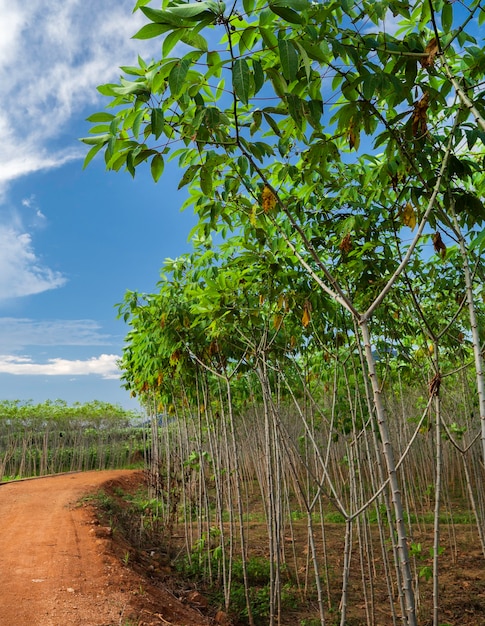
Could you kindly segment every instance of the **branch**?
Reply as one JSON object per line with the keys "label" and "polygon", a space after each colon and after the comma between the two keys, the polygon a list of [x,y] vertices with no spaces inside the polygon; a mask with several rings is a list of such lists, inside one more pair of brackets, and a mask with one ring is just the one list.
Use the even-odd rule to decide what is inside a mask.
{"label": "branch", "polygon": [[362,321],[368,320],[387,295],[407,265],[414,251],[427,223],[428,218],[433,208],[438,195],[452,149],[453,133],[457,124],[458,115],[457,115],[450,135],[449,140],[443,159],[440,170],[425,212],[422,218],[415,236],[401,262],[379,295],[374,301],[361,318]]}

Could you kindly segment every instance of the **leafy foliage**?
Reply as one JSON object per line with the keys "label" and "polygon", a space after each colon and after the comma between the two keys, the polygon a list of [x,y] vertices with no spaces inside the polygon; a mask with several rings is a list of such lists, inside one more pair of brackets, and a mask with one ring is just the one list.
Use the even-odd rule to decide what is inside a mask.
{"label": "leafy foliage", "polygon": [[[365,407],[356,412],[350,397],[335,390],[329,432],[331,438],[349,437],[357,447],[361,432],[377,432],[388,472],[398,539],[404,606],[410,625],[416,622],[401,496],[385,409],[381,400],[382,385],[418,371],[429,378],[428,395],[438,397],[445,372],[474,359],[478,390],[482,389],[483,312],[482,291],[485,208],[483,203],[485,115],[482,86],[485,70],[483,35],[474,27],[485,15],[481,0],[460,4],[430,0],[423,3],[382,0],[361,3],[299,0],[245,0],[227,6],[221,1],[184,2],[165,0],[159,10],[140,0],[136,6],[149,22],[134,36],[141,39],[162,37],[162,58],[125,69],[118,83],[99,87],[113,113],[94,113],[86,164],[102,149],[108,169],[126,169],[134,176],[138,167],[149,160],[154,181],[160,180],[166,159],[175,159],[181,171],[179,188],[187,188],[186,206],[193,207],[199,220],[192,234],[194,253],[166,262],[158,294],[128,293],[118,312],[131,325],[123,358],[126,387],[161,411],[183,414],[187,406],[197,406],[200,418],[224,381],[235,395],[228,407],[260,402],[267,417],[276,388],[280,399],[320,398],[340,371],[348,385],[364,389]],[[479,392],[483,455],[485,451],[485,405]],[[328,485],[340,513],[351,520],[333,485]],[[316,442],[309,440],[315,456],[321,454]],[[267,455],[274,453],[267,437]]]}

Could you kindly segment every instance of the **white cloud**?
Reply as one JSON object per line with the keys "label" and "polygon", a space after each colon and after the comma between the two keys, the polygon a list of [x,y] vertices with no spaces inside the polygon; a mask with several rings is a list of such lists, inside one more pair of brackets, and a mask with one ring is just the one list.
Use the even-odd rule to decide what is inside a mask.
{"label": "white cloud", "polygon": [[61,274],[46,267],[33,251],[31,237],[28,233],[23,232],[14,226],[0,226],[0,301],[31,295],[63,286],[67,279]]}
{"label": "white cloud", "polygon": [[24,199],[23,206],[36,212],[28,222],[29,230],[24,227],[18,215],[6,215],[6,193],[10,182],[33,173],[60,167],[70,161],[83,158],[87,149],[78,142],[73,126],[76,120],[81,121],[86,115],[86,108],[93,111],[102,107],[96,86],[117,78],[119,65],[136,63],[137,54],[146,55],[160,47],[155,41],[131,40],[132,36],[146,20],[140,12],[132,13],[134,0],[30,0],[11,0],[0,3],[0,135],[0,204],[4,203],[0,225],[0,301],[39,293],[62,286],[67,281],[60,273],[49,269],[35,253],[29,229],[41,226],[45,222],[44,213],[34,205],[33,198]]}
{"label": "white cloud", "polygon": [[32,194],[30,197],[22,199],[21,203],[24,208],[30,209],[35,212],[35,217],[42,222],[46,219],[46,217],[37,205],[35,195]]}
{"label": "white cloud", "polygon": [[371,23],[364,29],[364,33],[384,32],[389,35],[394,36],[401,27],[402,15],[394,16],[390,10],[388,10],[383,20],[381,20],[377,26]]}
{"label": "white cloud", "polygon": [[100,324],[93,320],[86,319],[82,320],[44,320],[40,321],[24,318],[0,317],[0,345],[4,351],[17,352],[28,346],[79,346],[108,345],[113,343],[113,337],[102,333]]}
{"label": "white cloud", "polygon": [[0,95],[2,103],[0,114],[0,197],[8,182],[32,172],[58,167],[70,160],[80,158],[85,152],[84,148],[77,144],[76,137],[63,137],[63,144],[59,145],[59,138],[66,129],[66,125],[88,105],[95,105],[98,98],[96,86],[117,77],[119,65],[135,63],[137,52],[143,55],[160,46],[155,41],[132,41],[131,37],[146,20],[140,12],[132,13],[134,0],[54,0],[47,3],[43,0],[11,0],[0,4]]}
{"label": "white cloud", "polygon": [[7,355],[0,355],[0,374],[24,375],[63,376],[73,376],[96,375],[100,376],[104,379],[117,379],[121,375],[117,365],[120,356],[111,354],[102,354],[98,357],[93,357],[86,360],[72,360],[57,358],[50,359],[45,363],[35,363],[30,357],[22,357]]}

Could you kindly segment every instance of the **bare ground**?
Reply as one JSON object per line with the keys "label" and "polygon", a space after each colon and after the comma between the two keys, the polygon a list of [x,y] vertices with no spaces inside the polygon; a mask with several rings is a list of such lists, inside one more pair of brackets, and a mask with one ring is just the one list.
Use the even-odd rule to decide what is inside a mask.
{"label": "bare ground", "polygon": [[139,574],[124,566],[112,552],[112,529],[99,527],[90,507],[77,505],[84,495],[98,491],[104,482],[116,479],[128,489],[131,483],[139,483],[139,472],[119,470],[70,474],[4,484],[0,485],[0,587],[2,591],[0,603],[0,625],[5,626],[123,626],[129,625],[150,626],[166,624],[181,626],[202,626],[209,623],[199,612],[182,603],[166,590],[153,586]]}
{"label": "bare ground", "polygon": [[[133,493],[143,481],[143,472],[122,470],[63,475],[0,485],[0,582],[2,593],[0,604],[0,626],[202,626],[229,623],[224,614],[218,620],[217,607],[208,607],[204,596],[194,594],[191,602],[170,591],[176,589],[170,569],[152,561],[149,554],[134,548],[116,531],[99,523],[92,505],[84,496],[103,490],[111,494],[118,489],[125,493]],[[485,626],[485,563],[473,525],[455,525],[451,534],[443,532],[442,544],[445,548],[440,577],[440,623],[455,626]],[[343,529],[341,524],[328,525],[326,545],[330,561],[330,580],[336,606],[339,598]],[[359,589],[360,566],[356,562],[351,575],[351,599],[346,624],[354,626],[366,623],[366,605]],[[375,623],[379,626],[392,625],[385,583],[374,586]],[[420,626],[430,626],[432,622],[432,582],[420,581]],[[264,523],[251,523],[251,555],[267,558]],[[303,523],[295,525],[295,535],[287,541],[298,546],[298,558],[306,562],[306,531]],[[301,608],[282,615],[282,625],[297,625],[311,616]],[[413,539],[428,549],[431,544],[432,528],[423,528]],[[376,550],[374,565],[378,568],[380,559]],[[336,616],[329,613],[329,623],[333,625]],[[129,555],[129,563],[123,564],[123,555]],[[422,565],[431,563],[428,557]]]}

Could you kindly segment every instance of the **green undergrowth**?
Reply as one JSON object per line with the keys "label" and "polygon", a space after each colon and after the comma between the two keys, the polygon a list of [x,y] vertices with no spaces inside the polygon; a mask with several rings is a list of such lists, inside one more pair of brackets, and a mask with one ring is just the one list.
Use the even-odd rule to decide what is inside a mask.
{"label": "green undergrowth", "polygon": [[[235,626],[247,626],[249,621],[241,556],[236,551],[229,563],[230,548],[227,536],[222,543],[219,527],[212,526],[187,550],[178,524],[181,520],[177,519],[174,527],[171,523],[169,514],[158,499],[149,497],[146,485],[142,485],[132,493],[127,493],[120,486],[112,485],[105,489],[84,499],[96,505],[100,522],[111,527],[114,537],[122,537],[124,545],[118,556],[125,566],[147,566],[137,555],[149,552],[164,553],[167,557],[163,582],[175,589],[195,589],[204,595],[209,605],[208,614],[214,616],[219,609],[225,610],[224,577],[231,571],[229,598],[229,614]],[[270,561],[254,551],[256,546],[261,546],[265,532],[264,514],[256,509],[251,513],[252,531],[251,549],[246,565],[249,599],[254,626],[266,626],[271,606]],[[294,623],[299,626],[313,626],[317,604],[315,584],[298,576],[294,568],[283,565],[280,570],[281,611],[285,618],[282,624]],[[443,512],[440,517],[443,524],[471,524],[474,518],[467,510],[457,509],[451,513]],[[344,525],[345,519],[337,512],[326,512],[323,519],[326,524]],[[420,515],[411,515],[411,524],[432,524],[434,515],[430,512]],[[306,525],[306,516],[295,509],[290,515],[294,525]],[[426,582],[428,563],[423,556],[423,563],[419,563],[419,575]],[[370,510],[368,519],[371,524],[377,523],[377,510]],[[321,516],[316,513],[313,522],[321,522]],[[339,610],[329,610],[333,619]],[[329,580],[333,581],[333,573],[330,567]],[[384,511],[380,511],[385,524],[385,519]],[[293,623],[287,620],[294,616]],[[326,583],[322,577],[322,587]]]}
{"label": "green undergrowth", "polygon": [[[141,487],[134,493],[127,493],[117,486],[85,497],[81,502],[94,504],[101,524],[111,526],[114,537],[123,538],[134,550],[134,554],[147,550],[163,552],[167,551],[169,539],[162,523],[160,503],[156,500],[148,497],[146,487]],[[204,536],[195,543],[191,552],[181,551],[179,546],[173,545],[169,548],[171,573],[170,577],[175,580],[175,586],[198,589],[209,601],[209,612],[214,614],[225,606],[222,578],[223,566],[229,567],[228,559],[223,563],[223,551],[218,542],[218,529],[213,527],[208,538]],[[255,626],[266,626],[270,612],[270,564],[268,559],[258,556],[247,558],[246,566],[251,610]],[[281,609],[286,614],[295,613],[295,624],[311,623],[300,617],[306,614],[312,599],[311,592],[304,600],[302,591],[288,569],[284,565],[281,569]],[[245,591],[242,559],[236,555],[231,562],[232,569],[229,614],[235,626],[245,626],[249,623]],[[135,558],[126,558],[127,551],[119,556],[125,566],[134,562]]]}

